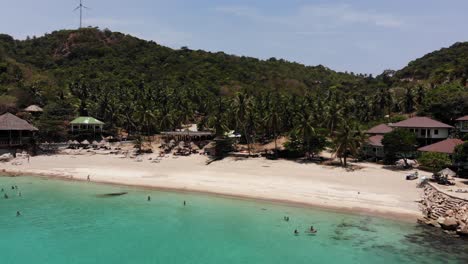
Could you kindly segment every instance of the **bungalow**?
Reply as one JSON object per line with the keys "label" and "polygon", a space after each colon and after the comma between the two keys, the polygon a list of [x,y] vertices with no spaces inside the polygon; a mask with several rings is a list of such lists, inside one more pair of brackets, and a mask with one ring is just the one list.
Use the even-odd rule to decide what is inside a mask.
{"label": "bungalow", "polygon": [[463,144],[465,142],[459,139],[447,139],[442,141],[417,149],[419,150],[417,151],[426,152],[430,152],[441,153],[451,155],[455,152],[455,148],[459,145]]}
{"label": "bungalow", "polygon": [[98,131],[102,133],[104,124],[103,122],[96,119],[92,117],[79,117],[74,120],[70,122],[71,125],[71,129],[72,133],[79,132],[77,133],[87,132],[91,132],[96,133],[94,132]]}
{"label": "bungalow", "polygon": [[30,144],[32,138],[34,134],[38,129],[30,124],[26,121],[10,113],[6,113],[0,116],[0,151],[5,152],[10,152],[15,149],[22,148],[27,148]]}
{"label": "bungalow", "polygon": [[450,131],[453,127],[451,126],[427,117],[414,117],[409,119],[396,123],[389,125],[393,128],[398,128],[407,129],[415,134],[420,144],[425,145],[440,141],[449,137]]}
{"label": "bungalow", "polygon": [[383,136],[387,133],[391,132],[394,129],[389,126],[385,124],[380,124],[366,131],[366,133],[370,136],[367,140],[363,147],[363,154],[367,157],[369,157],[373,158],[380,159],[384,158],[384,150],[382,142]]}
{"label": "bungalow", "polygon": [[462,133],[468,133],[468,115],[457,119],[456,118],[457,123],[456,128]]}

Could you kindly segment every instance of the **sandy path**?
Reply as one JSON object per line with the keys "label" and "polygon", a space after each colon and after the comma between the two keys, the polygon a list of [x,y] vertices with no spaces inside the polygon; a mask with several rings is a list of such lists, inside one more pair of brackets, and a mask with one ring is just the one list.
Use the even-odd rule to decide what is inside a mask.
{"label": "sandy path", "polygon": [[375,164],[359,164],[365,168],[350,173],[341,168],[329,167],[313,164],[302,164],[286,160],[273,161],[262,159],[237,160],[232,158],[206,165],[207,157],[201,156],[167,158],[159,163],[152,163],[145,158],[143,162],[139,162],[114,156],[94,155],[71,156],[65,155],[54,156],[40,156],[32,158],[29,164],[25,159],[22,165],[0,164],[0,168],[13,173],[50,175],[85,180],[89,174],[92,181],[203,192],[243,197],[296,203],[354,212],[376,214],[394,218],[414,219],[420,215],[416,201],[420,199],[420,190],[416,188],[417,181],[407,181],[403,178],[407,173],[386,170]]}

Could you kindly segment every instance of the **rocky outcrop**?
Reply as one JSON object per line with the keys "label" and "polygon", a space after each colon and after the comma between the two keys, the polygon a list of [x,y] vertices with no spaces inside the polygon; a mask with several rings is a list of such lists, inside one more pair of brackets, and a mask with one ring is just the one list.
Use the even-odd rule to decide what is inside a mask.
{"label": "rocky outcrop", "polygon": [[425,216],[424,222],[431,225],[443,228],[445,230],[455,232],[460,235],[468,236],[468,200],[457,198],[446,194],[440,191],[429,183],[424,190],[421,206],[422,211]]}

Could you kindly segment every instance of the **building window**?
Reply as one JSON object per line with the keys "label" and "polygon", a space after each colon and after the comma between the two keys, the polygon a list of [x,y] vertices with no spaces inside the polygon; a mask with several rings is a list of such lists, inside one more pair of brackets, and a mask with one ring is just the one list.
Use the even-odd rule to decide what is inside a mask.
{"label": "building window", "polygon": [[420,135],[422,136],[425,136],[426,134],[426,129],[421,129],[420,133],[421,131]]}
{"label": "building window", "polygon": [[414,129],[410,129],[410,132],[414,133],[416,131]]}
{"label": "building window", "polygon": [[439,134],[439,130],[437,129],[434,130],[434,135],[438,135]]}

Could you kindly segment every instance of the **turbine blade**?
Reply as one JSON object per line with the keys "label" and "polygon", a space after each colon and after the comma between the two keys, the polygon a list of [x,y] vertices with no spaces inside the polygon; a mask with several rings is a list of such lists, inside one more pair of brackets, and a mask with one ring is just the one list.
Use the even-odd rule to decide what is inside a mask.
{"label": "turbine blade", "polygon": [[83,5],[84,8],[90,10],[92,8],[87,7]]}
{"label": "turbine blade", "polygon": [[72,11],[75,11],[79,9],[81,7],[79,6],[77,7]]}

